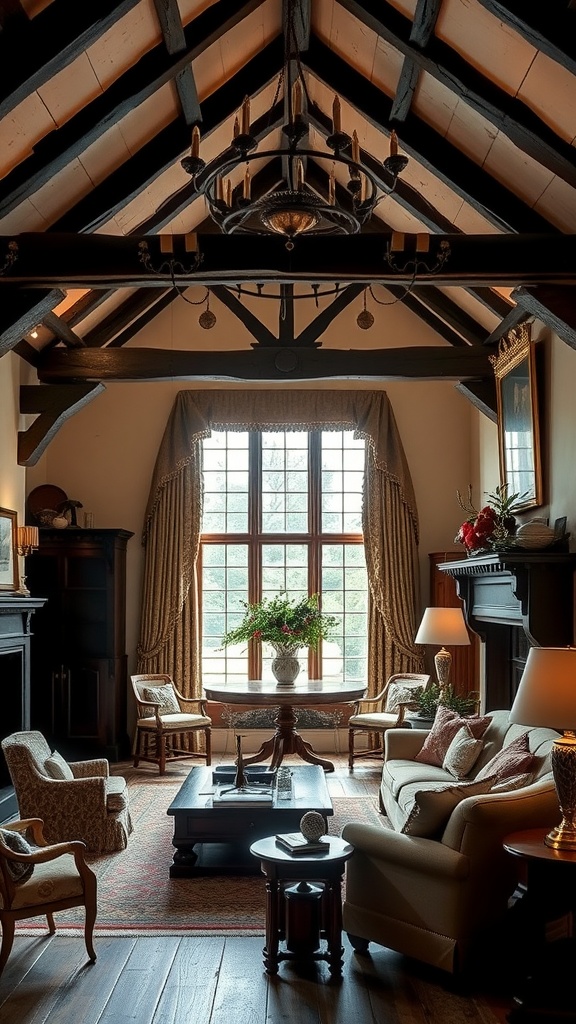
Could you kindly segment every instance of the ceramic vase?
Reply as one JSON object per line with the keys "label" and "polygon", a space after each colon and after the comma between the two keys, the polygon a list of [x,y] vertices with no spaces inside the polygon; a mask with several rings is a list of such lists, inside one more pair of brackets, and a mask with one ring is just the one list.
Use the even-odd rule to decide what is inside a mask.
{"label": "ceramic vase", "polygon": [[286,685],[292,685],[300,672],[300,663],[295,651],[284,651],[278,650],[271,664],[272,673],[279,684]]}

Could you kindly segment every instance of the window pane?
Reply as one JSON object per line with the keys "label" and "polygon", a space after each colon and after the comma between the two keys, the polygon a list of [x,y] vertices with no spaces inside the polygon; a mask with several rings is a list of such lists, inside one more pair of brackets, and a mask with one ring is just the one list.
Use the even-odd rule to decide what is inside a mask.
{"label": "window pane", "polygon": [[323,643],[323,676],[341,676],[346,680],[365,680],[367,656],[367,619],[368,595],[363,544],[324,544],[322,548],[322,608],[324,612],[335,615],[340,623],[329,643]]}
{"label": "window pane", "polygon": [[202,533],[246,533],[248,529],[248,493],[249,485],[248,462],[248,448],[249,436],[247,432],[221,431],[214,431],[211,437],[203,441],[203,475],[204,501]]}
{"label": "window pane", "polygon": [[[308,435],[304,432],[266,432],[262,433],[262,533],[284,533],[307,532],[308,491]],[[299,515],[289,514],[295,512]]]}
{"label": "window pane", "polygon": [[222,681],[222,676],[247,678],[248,666],[248,656],[246,645],[232,645],[222,650],[222,636],[242,620],[245,609],[241,601],[248,601],[248,545],[204,544],[202,550],[202,676],[204,682]]}
{"label": "window pane", "polygon": [[351,431],[324,431],[322,435],[322,453],[321,457],[322,479],[321,524],[323,533],[360,533],[362,529],[362,498],[365,444],[363,440],[355,440]]}

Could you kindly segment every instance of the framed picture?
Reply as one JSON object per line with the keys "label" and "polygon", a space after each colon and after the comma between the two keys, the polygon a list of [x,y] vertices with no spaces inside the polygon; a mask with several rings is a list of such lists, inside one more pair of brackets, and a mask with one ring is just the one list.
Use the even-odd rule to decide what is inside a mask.
{"label": "framed picture", "polygon": [[500,341],[498,355],[490,357],[495,372],[497,395],[499,451],[501,483],[507,485],[509,494],[518,493],[517,509],[522,510],[542,504],[542,479],[540,449],[538,400],[534,352],[529,324],[522,324],[507,333]]}
{"label": "framed picture", "polygon": [[16,553],[16,540],[17,512],[0,508],[0,591],[16,591],[18,587],[18,565]]}

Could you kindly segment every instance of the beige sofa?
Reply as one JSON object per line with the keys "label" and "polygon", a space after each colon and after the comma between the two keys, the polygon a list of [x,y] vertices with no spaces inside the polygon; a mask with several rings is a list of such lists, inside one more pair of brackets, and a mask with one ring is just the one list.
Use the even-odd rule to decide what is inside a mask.
{"label": "beige sofa", "polygon": [[[477,943],[493,941],[497,927],[504,923],[509,899],[517,884],[518,861],[503,850],[502,838],[513,831],[557,824],[561,816],[550,768],[550,750],[557,733],[547,729],[530,729],[509,723],[508,711],[494,711],[485,734],[480,758],[462,785],[442,768],[413,760],[428,733],[420,730],[391,730],[385,734],[385,757],[380,794],[381,804],[394,828],[349,822],[341,835],[356,848],[347,865],[343,923],[356,950],[364,951],[370,940],[453,973],[467,967]],[[475,779],[494,754],[527,731],[530,751],[536,755],[529,783],[513,790],[487,788],[491,783],[475,783]],[[430,837],[400,831],[410,819],[409,805],[417,789],[426,790],[423,806],[423,823],[415,819],[422,832],[429,828]],[[430,789],[439,791],[438,801],[445,804],[434,827]],[[467,786],[475,795],[467,795]]]}

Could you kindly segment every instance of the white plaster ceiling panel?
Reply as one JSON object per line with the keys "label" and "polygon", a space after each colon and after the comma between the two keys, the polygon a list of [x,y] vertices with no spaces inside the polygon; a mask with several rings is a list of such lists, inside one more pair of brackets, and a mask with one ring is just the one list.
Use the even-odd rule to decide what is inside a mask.
{"label": "white plaster ceiling panel", "polygon": [[[443,136],[447,134],[454,111],[458,103],[458,98],[455,93],[427,73],[421,72],[419,76],[412,103],[412,110],[423,120]],[[402,129],[402,125],[398,123],[397,130],[400,137]]]}
{"label": "white plaster ceiling panel", "polygon": [[57,126],[61,126],[91,101],[102,93],[102,88],[85,51],[77,57],[74,61],[52,77],[38,89],[38,94],[53,118]]}
{"label": "white plaster ceiling panel", "polygon": [[483,167],[494,177],[522,199],[530,206],[534,205],[554,176],[552,172],[521,151],[508,139],[501,132],[496,135]]}
{"label": "white plaster ceiling panel", "polygon": [[576,80],[570,72],[553,61],[546,54],[538,53],[518,93],[519,97],[561,137],[566,141],[573,144],[576,136]]}
{"label": "white plaster ceiling panel", "polygon": [[442,292],[447,298],[475,320],[479,324],[483,326],[488,334],[495,330],[499,323],[501,318],[489,310],[483,303],[464,288],[439,286],[438,291]]}
{"label": "white plaster ceiling panel", "polygon": [[481,167],[483,165],[497,135],[497,129],[489,120],[466,104],[465,100],[459,100],[456,104],[446,135],[447,140]]}
{"label": "white plaster ceiling panel", "polygon": [[467,234],[491,234],[500,233],[498,228],[494,225],[489,217],[483,214],[465,201],[463,201],[453,222],[455,228]]}
{"label": "white plaster ceiling panel", "polygon": [[316,0],[311,6],[311,26],[316,35],[325,42],[330,40],[332,31],[332,24],[334,12],[334,0]]}
{"label": "white plaster ceiling panel", "polygon": [[40,99],[37,93],[33,93],[16,106],[16,108],[0,121],[0,176],[3,176],[32,153],[33,148],[46,134],[54,129],[54,123],[53,119]]}
{"label": "white plaster ceiling panel", "polygon": [[205,10],[218,3],[220,0],[177,0],[182,22],[186,25],[197,17]]}
{"label": "white plaster ceiling panel", "polygon": [[33,230],[43,230],[56,221],[90,191],[93,185],[85,170],[78,161],[73,161],[50,179],[47,183],[35,192],[31,199],[32,205],[36,208],[43,223]]}
{"label": "white plaster ceiling panel", "polygon": [[130,288],[119,288],[93,311],[83,318],[81,322],[74,330],[83,338],[103,320],[107,316],[116,311],[126,299],[130,298],[135,293],[136,289]]}
{"label": "white plaster ceiling panel", "polygon": [[395,96],[399,78],[404,63],[402,54],[381,37],[377,38],[370,80],[387,95],[391,98]]}
{"label": "white plaster ceiling panel", "polygon": [[144,0],[128,12],[87,49],[87,54],[102,88],[106,88],[113,82],[128,68],[134,65],[142,55],[162,41],[162,35],[159,23],[154,10],[152,0]]}
{"label": "white plaster ceiling panel", "polygon": [[160,130],[171,122],[180,112],[172,84],[168,82],[137,107],[133,108],[118,124],[129,151],[133,154],[157,134]]}
{"label": "white plaster ceiling panel", "polygon": [[536,53],[536,49],[519,35],[484,8],[477,0],[443,0],[435,29],[436,36],[451,46],[474,67],[512,95],[516,94],[528,71]]}
{"label": "white plaster ceiling panel", "polygon": [[362,23],[341,6],[336,4],[333,11],[330,38],[322,40],[327,43],[333,51],[346,60],[353,67],[362,73],[370,80],[374,61],[378,36],[375,32]]}
{"label": "white plaster ceiling panel", "polygon": [[554,176],[534,205],[534,209],[541,214],[557,228],[566,233],[576,233],[576,191],[559,177]]}
{"label": "white plaster ceiling panel", "polygon": [[108,130],[103,138],[97,140],[80,154],[78,160],[85,169],[93,185],[98,184],[106,178],[112,170],[119,166],[129,158],[131,154],[122,133],[120,125],[115,125]]}
{"label": "white plaster ceiling panel", "polygon": [[49,226],[45,218],[41,216],[36,207],[32,204],[31,200],[27,199],[7,215],[0,219],[0,234],[11,234],[25,232],[43,231]]}
{"label": "white plaster ceiling panel", "polygon": [[267,0],[264,4],[257,8],[221,38],[220,43],[224,73],[227,78],[234,74],[248,59],[259,52],[282,31],[282,10],[280,0]]}

